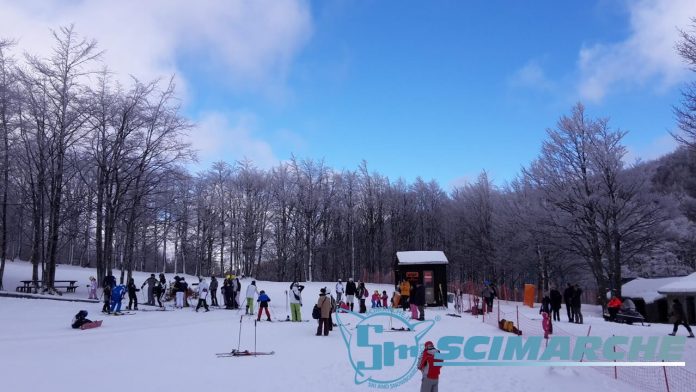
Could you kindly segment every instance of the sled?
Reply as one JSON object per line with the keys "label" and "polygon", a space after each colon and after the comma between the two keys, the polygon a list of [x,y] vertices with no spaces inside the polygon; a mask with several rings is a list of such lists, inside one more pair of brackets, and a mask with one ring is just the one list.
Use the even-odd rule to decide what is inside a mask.
{"label": "sled", "polygon": [[81,330],[91,329],[99,327],[102,325],[103,320],[97,320],[92,322],[84,324],[81,326],[80,327]]}
{"label": "sled", "polygon": [[216,353],[217,358],[236,357],[258,356],[263,355],[272,355],[276,353],[273,351],[268,352],[264,352],[244,350],[241,351],[233,349],[231,352],[225,353]]}

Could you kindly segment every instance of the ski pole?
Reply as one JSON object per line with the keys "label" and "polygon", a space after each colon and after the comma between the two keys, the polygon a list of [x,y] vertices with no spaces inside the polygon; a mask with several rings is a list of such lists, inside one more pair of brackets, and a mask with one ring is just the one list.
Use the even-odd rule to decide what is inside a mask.
{"label": "ski pole", "polygon": [[238,346],[237,351],[241,350],[240,349],[241,340],[241,336],[242,324],[243,316],[240,316],[239,336],[238,337]]}
{"label": "ski pole", "polygon": [[254,355],[256,358],[257,346],[256,344],[257,340],[257,336],[256,332],[257,322],[258,321],[254,320]]}

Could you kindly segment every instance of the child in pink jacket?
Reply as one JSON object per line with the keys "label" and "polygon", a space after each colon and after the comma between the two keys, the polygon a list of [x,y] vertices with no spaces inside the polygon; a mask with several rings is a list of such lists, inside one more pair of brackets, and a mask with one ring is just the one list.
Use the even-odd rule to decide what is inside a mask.
{"label": "child in pink jacket", "polygon": [[388,296],[386,291],[383,291],[382,294],[381,298],[382,300],[382,307],[387,308],[388,306]]}
{"label": "child in pink jacket", "polygon": [[542,312],[542,317],[543,317],[542,321],[542,325],[544,332],[544,339],[548,339],[549,335],[552,334],[552,322],[547,312]]}

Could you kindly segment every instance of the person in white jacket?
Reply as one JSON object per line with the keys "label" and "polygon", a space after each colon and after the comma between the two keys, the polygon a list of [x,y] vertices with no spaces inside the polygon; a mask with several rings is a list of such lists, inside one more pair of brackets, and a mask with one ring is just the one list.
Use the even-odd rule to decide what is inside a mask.
{"label": "person in white jacket", "polygon": [[254,315],[254,304],[255,296],[259,294],[257,289],[255,280],[251,282],[251,284],[247,287],[246,292],[246,298],[247,302],[246,309],[246,314]]}
{"label": "person in white jacket", "polygon": [[338,303],[342,300],[342,296],[344,292],[344,288],[341,280],[339,279],[335,287],[336,297],[336,302]]}
{"label": "person in white jacket", "polygon": [[290,288],[289,299],[291,311],[291,321],[296,322],[301,321],[301,313],[302,299],[301,294],[304,286],[295,281],[291,284]]}
{"label": "person in white jacket", "polygon": [[196,308],[196,313],[203,306],[208,313],[209,309],[207,302],[207,298],[209,293],[209,286],[204,278],[200,278],[198,289],[198,294],[199,298],[198,300],[198,304]]}

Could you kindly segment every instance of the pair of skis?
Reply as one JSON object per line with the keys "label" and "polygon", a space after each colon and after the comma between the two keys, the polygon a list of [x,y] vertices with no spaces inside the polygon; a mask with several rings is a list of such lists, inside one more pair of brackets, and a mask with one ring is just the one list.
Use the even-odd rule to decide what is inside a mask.
{"label": "pair of skis", "polygon": [[256,351],[256,347],[257,337],[256,330],[257,322],[258,321],[254,320],[254,351],[246,350],[240,350],[241,343],[241,339],[242,323],[245,315],[240,316],[240,321],[238,339],[238,346],[236,350],[234,349],[228,353],[216,353],[217,358],[238,357],[244,357],[266,355],[272,355],[276,352],[273,351],[267,352],[262,352]]}

